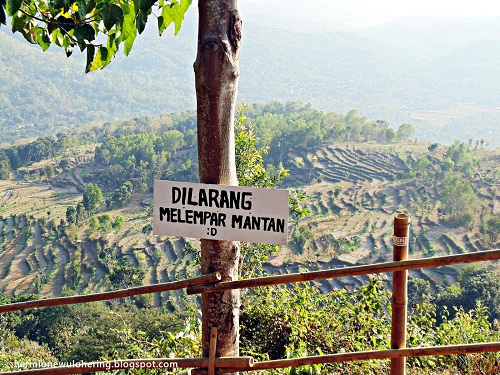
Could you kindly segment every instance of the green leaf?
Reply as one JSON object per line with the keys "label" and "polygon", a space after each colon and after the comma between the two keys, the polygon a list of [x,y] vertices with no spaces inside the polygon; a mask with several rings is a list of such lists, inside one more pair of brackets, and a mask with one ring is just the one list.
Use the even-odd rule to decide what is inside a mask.
{"label": "green leaf", "polygon": [[80,50],[83,51],[86,47],[86,43],[89,42],[93,41],[95,38],[95,32],[93,28],[89,25],[87,24],[83,24],[85,25],[76,25],[74,31],[74,36],[79,43]]}
{"label": "green leaf", "polygon": [[152,8],[153,5],[155,4],[156,0],[139,0],[139,9],[145,13]]}
{"label": "green leaf", "polygon": [[124,41],[124,53],[127,57],[130,52],[137,35],[137,28],[135,22],[136,16],[134,7],[126,5],[124,5],[123,8],[124,15],[122,28],[120,37],[119,42]]}
{"label": "green leaf", "polygon": [[12,32],[14,33],[17,31],[23,33],[24,31],[25,26],[28,21],[27,16],[23,15],[25,14],[18,15],[16,14],[12,19]]}
{"label": "green leaf", "polygon": [[73,49],[74,44],[72,40],[68,37],[64,37],[63,40],[62,46],[64,49],[67,57],[71,56]]}
{"label": "green leaf", "polygon": [[132,1],[134,5],[134,12],[137,13],[139,9],[140,3],[139,4],[140,0],[132,0]]}
{"label": "green leaf", "polygon": [[53,43],[60,47],[63,47],[65,37],[63,36],[60,29],[58,28],[54,29],[50,35],[50,36]]}
{"label": "green leaf", "polygon": [[36,43],[36,29],[37,25],[35,20],[28,16],[19,12],[15,14],[12,18],[12,32],[20,32],[28,42],[32,43]]}
{"label": "green leaf", "polygon": [[175,33],[173,34],[177,35],[181,27],[182,21],[184,20],[184,16],[187,11],[192,3],[192,0],[180,0],[179,6],[177,10],[177,16],[175,22],[176,27],[175,29]]}
{"label": "green leaf", "polygon": [[55,9],[59,9],[63,8],[66,13],[70,8],[73,2],[72,0],[50,0],[49,3],[50,8]]}
{"label": "green leaf", "polygon": [[144,31],[148,17],[148,15],[144,12],[141,10],[139,10],[139,11],[136,18],[136,24],[137,30],[141,35],[143,31]]}
{"label": "green leaf", "polygon": [[118,48],[118,41],[116,38],[116,31],[112,30],[108,35],[107,46],[107,54],[106,58],[104,62],[103,68],[109,64],[116,53]]}
{"label": "green leaf", "polygon": [[87,58],[85,72],[88,73],[89,73],[94,59],[95,51],[95,46],[93,45],[89,45],[87,48]]}
{"label": "green leaf", "polygon": [[113,4],[101,10],[100,14],[102,19],[104,23],[105,28],[109,31],[116,23],[124,17],[123,10],[117,5]]}
{"label": "green leaf", "polygon": [[48,34],[46,29],[41,27],[37,27],[36,32],[37,43],[39,44],[43,51],[46,51],[49,47],[51,43],[50,38]]}
{"label": "green leaf", "polygon": [[192,4],[192,0],[180,0],[180,6],[183,11],[184,14]]}
{"label": "green leaf", "polygon": [[164,6],[162,9],[162,14],[158,18],[158,25],[159,35],[161,36],[166,28],[173,22],[173,19],[171,15],[170,8],[169,6]]}
{"label": "green leaf", "polygon": [[57,27],[55,23],[51,22],[50,21],[47,25],[47,30],[50,36],[53,32],[53,31],[57,29]]}
{"label": "green leaf", "polygon": [[59,16],[56,21],[61,30],[63,36],[64,35],[65,35],[75,27],[75,23],[73,19],[63,16]]}
{"label": "green leaf", "polygon": [[69,57],[71,56],[73,51],[73,47],[72,45],[68,45],[65,49],[66,56]]}
{"label": "green leaf", "polygon": [[163,6],[161,15],[158,19],[158,23],[159,35],[161,36],[165,29],[173,22],[175,26],[174,35],[177,35],[181,27],[182,22],[184,18],[185,13],[191,4],[193,0],[180,0],[174,2],[169,5]]}
{"label": "green leaf", "polygon": [[6,2],[7,8],[6,6],[7,13],[9,16],[13,16],[20,8],[22,3],[22,0],[7,0]]}
{"label": "green leaf", "polygon": [[108,51],[106,47],[100,47],[99,46],[98,51],[95,56],[90,67],[89,71],[94,71],[103,68],[106,64],[106,62],[108,58]]}
{"label": "green leaf", "polygon": [[80,19],[85,19],[86,13],[86,7],[88,3],[88,1],[86,0],[78,0],[76,1],[78,8],[78,12]]}
{"label": "green leaf", "polygon": [[6,14],[4,10],[5,2],[5,0],[0,0],[0,24],[2,24],[6,25]]}

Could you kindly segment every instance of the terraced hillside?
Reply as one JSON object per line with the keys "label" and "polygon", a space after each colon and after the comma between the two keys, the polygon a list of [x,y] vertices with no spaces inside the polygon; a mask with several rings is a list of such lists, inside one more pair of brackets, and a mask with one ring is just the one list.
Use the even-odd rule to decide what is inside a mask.
{"label": "terraced hillside", "polygon": [[[151,209],[151,197],[139,195],[125,208],[108,212],[112,218],[122,215],[126,220],[120,231],[104,233],[91,233],[87,224],[80,227],[68,225],[65,221],[67,208],[82,201],[82,194],[85,184],[82,176],[93,171],[93,157],[78,155],[71,158],[71,167],[50,179],[32,171],[43,170],[43,165],[33,165],[22,180],[0,180],[0,291],[15,295],[38,293],[45,296],[62,294],[67,287],[81,294],[127,287],[142,284],[159,283],[188,277],[198,269],[193,264],[193,256],[185,253],[184,247],[196,247],[196,241],[182,238],[160,238],[153,236],[147,226],[152,222],[149,213]],[[183,296],[165,294],[146,297],[143,302],[159,304],[165,301],[175,306],[181,303],[177,300]],[[140,280],[132,280],[135,269],[144,271]],[[50,161],[54,166],[57,161]]]}
{"label": "terraced hillside", "polygon": [[[293,156],[298,167],[292,167],[293,187],[303,190],[309,197],[310,217],[290,224],[290,244],[286,246],[265,265],[265,270],[271,274],[341,267],[359,263],[388,262],[392,257],[392,224],[395,213],[404,212],[412,215],[411,258],[479,251],[491,248],[496,244],[487,243],[478,230],[483,215],[498,213],[500,197],[494,193],[500,181],[478,178],[473,183],[476,194],[480,197],[475,220],[470,228],[452,228],[445,225],[439,213],[438,188],[429,185],[421,178],[411,176],[407,159],[426,152],[426,145],[410,144],[395,146],[381,146],[373,144],[329,144],[316,151],[294,149]],[[69,226],[63,222],[67,207],[80,201],[85,184],[82,176],[93,171],[94,165],[91,157],[73,156],[70,168],[51,178],[26,174],[25,180],[0,181],[0,290],[10,294],[39,293],[43,295],[59,295],[69,288],[80,294],[108,290],[134,285],[164,282],[191,276],[198,270],[192,249],[198,248],[198,241],[193,239],[159,237],[151,233],[151,195],[136,195],[126,208],[106,212],[113,218],[121,215],[126,219],[122,229],[103,233],[89,231],[87,224],[81,227]],[[434,284],[452,284],[456,279],[457,267],[412,271],[413,276],[429,280]],[[164,293],[144,298],[141,303],[159,305],[166,302],[172,308],[186,302],[186,295]],[[322,289],[360,285],[367,277],[354,277],[320,283]],[[493,152],[483,154],[483,176],[500,162],[500,154]],[[306,227],[309,235],[300,243],[299,227]]]}
{"label": "terraced hillside", "polygon": [[[302,188],[309,195],[309,206],[312,216],[298,225],[307,226],[313,234],[302,249],[292,249],[288,256],[276,257],[276,265],[284,259],[291,259],[300,263],[311,262],[331,266],[332,258],[345,263],[374,263],[392,260],[392,246],[393,218],[396,213],[404,212],[412,216],[410,251],[413,258],[481,251],[492,248],[499,245],[488,243],[478,230],[483,217],[498,212],[499,197],[495,194],[500,181],[494,178],[486,180],[478,175],[472,184],[478,199],[474,221],[469,228],[446,226],[445,217],[440,214],[437,188],[424,179],[411,176],[407,161],[409,155],[425,154],[425,148],[412,144],[387,148],[382,146],[330,144],[313,154],[299,153],[294,157],[301,157],[310,161],[315,183]],[[435,284],[452,284],[456,281],[457,267],[443,267],[438,269],[427,269],[410,272],[413,276],[426,279]],[[490,171],[496,168],[500,158],[498,153],[493,152],[489,157],[484,158],[483,171]],[[492,262],[489,267],[498,268],[498,262]],[[340,286],[337,280],[332,286]],[[342,281],[348,285],[353,281]]]}

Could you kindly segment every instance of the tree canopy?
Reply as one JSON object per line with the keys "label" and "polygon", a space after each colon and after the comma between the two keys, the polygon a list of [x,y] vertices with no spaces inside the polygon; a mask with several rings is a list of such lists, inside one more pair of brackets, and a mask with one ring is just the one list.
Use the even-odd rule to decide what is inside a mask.
{"label": "tree canopy", "polygon": [[100,188],[95,184],[91,183],[87,185],[83,194],[83,204],[85,208],[88,212],[94,212],[100,203],[102,199],[102,192]]}
{"label": "tree canopy", "polygon": [[469,224],[474,217],[472,213],[475,207],[477,199],[469,180],[462,180],[459,175],[450,175],[445,178],[443,185],[440,190],[439,195],[445,214],[449,214],[452,221],[458,224]]}
{"label": "tree canopy", "polygon": [[86,72],[92,71],[103,68],[109,64],[122,44],[125,56],[129,54],[137,35],[143,32],[149,17],[153,12],[161,14],[157,16],[158,24],[158,30],[160,35],[173,23],[175,27],[174,34],[179,32],[185,13],[191,4],[192,0],[161,0],[157,2],[153,0],[56,0],[52,1],[32,0],[0,0],[0,23],[6,25],[7,21],[7,16],[11,17],[12,31],[21,33],[27,41],[33,44],[38,44],[45,52],[52,44],[63,48],[69,58],[76,46],[87,55]]}

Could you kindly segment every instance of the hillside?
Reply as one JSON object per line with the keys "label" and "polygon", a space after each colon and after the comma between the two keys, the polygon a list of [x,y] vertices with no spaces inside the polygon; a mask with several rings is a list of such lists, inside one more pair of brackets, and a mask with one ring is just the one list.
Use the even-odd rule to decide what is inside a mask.
{"label": "hillside", "polygon": [[[471,183],[477,198],[473,220],[466,226],[451,225],[437,200],[442,183],[433,186],[431,177],[418,168],[419,155],[433,162],[425,169],[437,171],[449,148],[440,145],[430,154],[427,143],[401,142],[389,144],[370,142],[347,142],[329,141],[313,147],[289,146],[285,164],[291,171],[291,177],[286,183],[289,189],[299,189],[307,194],[311,215],[297,223],[291,222],[289,245],[284,247],[265,264],[264,269],[269,273],[296,272],[302,269],[320,269],[387,261],[392,257],[392,219],[395,213],[404,212],[412,215],[411,258],[479,251],[493,248],[497,244],[489,242],[479,230],[486,218],[499,213],[500,198],[498,194],[500,154],[496,151],[470,147],[468,153],[480,161]],[[108,215],[111,222],[122,215],[124,222],[120,229],[91,229],[91,219],[78,226],[67,224],[67,209],[80,202],[86,184],[94,180],[103,186],[110,176],[102,177],[103,166],[99,162],[102,152],[94,152],[95,146],[108,144],[104,142],[67,147],[62,154],[30,165],[17,172],[12,179],[0,181],[0,262],[1,266],[0,291],[14,295],[37,293],[46,296],[60,294],[65,286],[84,294],[133,285],[163,282],[195,274],[198,268],[194,260],[198,240],[155,236],[151,232],[152,190],[134,193],[129,203],[123,208],[107,209],[102,205],[97,215]],[[412,271],[412,275],[430,281],[433,286],[454,284],[457,273],[457,267],[444,267],[439,269]],[[322,281],[323,289],[360,285],[366,277],[354,277],[332,281]],[[185,160],[193,157],[190,149],[181,149],[174,158],[185,168]],[[182,305],[183,296],[163,294],[163,298],[172,306]],[[43,173],[47,165],[53,165],[57,172],[50,177]],[[160,305],[162,297],[157,296],[142,303]],[[69,164],[63,171],[59,166],[64,158]],[[112,183],[104,195],[110,197],[114,188]],[[308,117],[315,111],[301,109]],[[496,270],[498,261],[487,264]],[[276,157],[276,149],[268,155]],[[258,125],[260,116],[253,119]]]}
{"label": "hillside", "polygon": [[[451,144],[454,139],[485,138],[494,147],[500,147],[497,128],[499,103],[496,93],[500,78],[496,54],[500,23],[495,19],[405,19],[374,27],[361,29],[343,28],[321,32],[295,29],[290,25],[251,12],[245,20],[240,66],[239,101],[256,102],[298,100],[312,103],[316,108],[345,113],[357,107],[368,117],[389,121],[395,129],[402,122],[413,122],[419,129],[415,136],[419,139]],[[148,27],[135,44],[130,56],[126,58],[120,53],[106,70],[84,75],[84,58],[76,53],[68,60],[63,53],[50,49],[45,53],[8,32],[6,28],[0,28],[0,81],[3,89],[0,95],[0,144],[24,138],[55,134],[89,123],[194,109],[195,105],[193,63],[196,52],[196,11],[191,9],[180,35],[174,38],[167,34],[159,38],[154,27]],[[448,110],[458,105],[474,106],[475,110],[464,113]],[[435,118],[442,112],[451,113],[444,123]],[[432,116],[419,116],[418,111],[429,111]]]}

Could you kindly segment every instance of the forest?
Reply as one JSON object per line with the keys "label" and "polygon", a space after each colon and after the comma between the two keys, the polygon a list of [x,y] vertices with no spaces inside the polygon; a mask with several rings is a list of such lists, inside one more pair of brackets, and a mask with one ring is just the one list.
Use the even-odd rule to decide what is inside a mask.
{"label": "forest", "polygon": [[[368,119],[356,110],[343,114],[319,111],[309,104],[292,101],[242,106],[235,124],[238,178],[241,185],[288,188],[291,192],[289,245],[282,247],[242,243],[241,277],[340,267],[390,260],[390,219],[395,212],[405,212],[413,217],[411,258],[479,251],[498,247],[500,236],[499,199],[497,189],[500,179],[500,154],[479,140],[457,141],[450,145],[414,140],[415,126],[406,122],[394,128],[386,121]],[[0,248],[2,304],[53,295],[59,296],[117,289],[190,277],[199,274],[199,243],[194,239],[156,236],[151,232],[152,186],[154,179],[198,181],[195,113],[184,112],[109,122],[83,130],[76,130],[1,149]],[[163,293],[105,302],[1,314],[0,369],[15,370],[16,361],[90,360],[160,356],[199,356],[199,327],[198,299],[183,293]],[[356,277],[285,287],[265,288],[244,292],[242,304],[241,353],[261,360],[319,354],[388,348],[390,344],[390,278],[385,277]],[[409,287],[409,346],[429,346],[499,340],[500,277],[497,262],[473,266],[411,271]],[[410,374],[456,373],[467,374],[497,374],[499,367],[499,354],[430,357],[408,360]],[[319,365],[285,370],[290,373],[327,374],[378,374],[389,367],[388,360],[336,365]]]}

